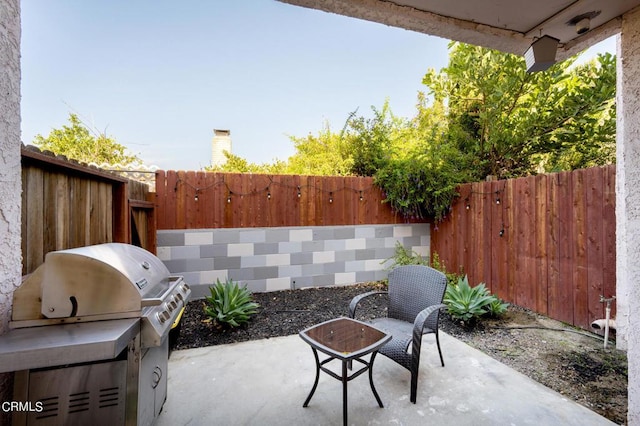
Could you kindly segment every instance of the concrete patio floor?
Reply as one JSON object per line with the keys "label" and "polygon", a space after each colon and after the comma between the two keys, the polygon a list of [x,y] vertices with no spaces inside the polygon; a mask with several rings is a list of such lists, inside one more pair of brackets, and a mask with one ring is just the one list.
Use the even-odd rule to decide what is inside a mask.
{"label": "concrete patio floor", "polygon": [[[376,357],[373,372],[374,383],[384,405],[379,408],[370,388],[367,374],[361,376],[348,383],[348,417],[350,425],[376,425],[385,424],[408,425],[610,425],[614,423],[521,374],[475,349],[442,332],[441,343],[446,367],[440,367],[434,336],[425,336],[423,342],[417,401],[415,405],[409,401],[409,372],[382,355]],[[295,335],[250,342],[176,351],[169,358],[168,395],[157,425],[162,426],[191,425],[337,425],[342,423],[342,384],[322,371],[317,389],[307,408],[301,407],[315,379],[315,365],[311,347]]]}

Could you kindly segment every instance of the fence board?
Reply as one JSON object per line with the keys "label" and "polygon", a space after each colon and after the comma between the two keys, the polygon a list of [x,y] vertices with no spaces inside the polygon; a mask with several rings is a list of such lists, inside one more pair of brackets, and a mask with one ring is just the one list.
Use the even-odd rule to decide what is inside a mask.
{"label": "fence board", "polygon": [[[484,280],[493,293],[509,302],[528,307],[555,319],[588,329],[591,322],[602,314],[604,308],[599,302],[600,293],[608,297],[615,295],[615,166],[597,168],[503,181],[461,185],[459,189],[460,197],[454,204],[450,215],[435,227],[431,237],[432,251],[437,253],[449,271],[458,271],[459,266],[469,273],[471,285]],[[478,261],[490,256],[490,264]],[[470,221],[465,212],[474,212]],[[498,206],[494,201],[498,196],[501,202]],[[467,195],[470,208],[466,209]]]}
{"label": "fence board", "polygon": [[[36,149],[22,148],[22,179],[23,183],[22,206],[22,237],[23,275],[29,274],[43,263],[45,255],[50,251],[67,249],[81,246],[114,241],[130,242],[130,236],[124,231],[128,231],[129,209],[127,203],[127,186],[132,197],[147,198],[148,188],[145,184],[129,181],[114,174],[87,167],[42,153]],[[145,224],[155,241],[155,222],[151,220]],[[153,211],[153,204],[147,202],[151,211]],[[155,250],[155,246],[146,248]]]}
{"label": "fence board", "polygon": [[[381,190],[373,184],[373,179],[369,177],[303,176],[250,174],[171,171],[157,171],[156,198],[158,229],[167,229],[253,227],[284,226],[309,226],[390,223],[403,223],[408,221],[393,212],[388,204],[382,203],[384,197]],[[413,219],[408,222],[425,222],[426,220]],[[195,202],[195,191],[198,187],[198,200]],[[226,202],[230,196],[231,202]]]}

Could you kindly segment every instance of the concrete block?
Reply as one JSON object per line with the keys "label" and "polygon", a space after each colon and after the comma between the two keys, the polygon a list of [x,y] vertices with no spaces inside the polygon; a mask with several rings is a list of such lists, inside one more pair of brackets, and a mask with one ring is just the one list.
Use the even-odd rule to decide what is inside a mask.
{"label": "concrete block", "polygon": [[361,260],[356,260],[358,261],[349,261],[345,262],[345,272],[355,272],[364,271],[365,269],[365,261]]}
{"label": "concrete block", "polygon": [[166,261],[171,260],[171,248],[169,247],[157,247],[156,252],[157,257],[162,261]]}
{"label": "concrete block", "polygon": [[185,259],[176,259],[174,260],[169,260],[163,261],[164,264],[167,268],[172,274],[176,274],[188,271],[187,266],[187,260]]}
{"label": "concrete block", "polygon": [[291,289],[291,279],[288,277],[283,277],[277,278],[266,279],[266,292],[273,291],[287,290]]}
{"label": "concrete block", "polygon": [[234,244],[229,244],[227,247],[227,254],[229,257],[234,256],[250,256],[254,255],[254,244],[250,243],[238,243]]}
{"label": "concrete block", "polygon": [[355,228],[352,226],[344,226],[342,227],[338,227],[336,228],[334,233],[335,237],[333,238],[338,239],[351,239],[355,238]]}
{"label": "concrete block", "polygon": [[324,241],[306,241],[302,242],[302,251],[305,252],[314,252],[323,251],[325,250]]}
{"label": "concrete block", "polygon": [[366,239],[362,238],[357,238],[346,240],[345,248],[348,250],[352,250],[365,249],[366,247]]}
{"label": "concrete block", "polygon": [[239,231],[235,229],[218,229],[213,232],[214,243],[218,244],[224,244],[239,243]]}
{"label": "concrete block", "polygon": [[356,282],[356,273],[354,272],[344,272],[340,273],[336,273],[335,276],[335,284],[338,285],[344,285],[355,284]]}
{"label": "concrete block", "polygon": [[[313,285],[317,287],[327,286],[331,286],[335,284],[335,276],[332,274],[328,275],[318,275],[313,277]],[[347,309],[345,306],[345,310]]]}
{"label": "concrete block", "polygon": [[411,237],[413,234],[413,229],[411,225],[396,225],[393,229],[393,237],[398,238]]}
{"label": "concrete block", "polygon": [[291,259],[290,261],[292,265],[300,265],[309,264],[313,262],[313,253],[311,252],[301,252],[297,253],[291,253]]}
{"label": "concrete block", "polygon": [[332,274],[341,273],[345,271],[345,262],[332,262],[330,263],[326,263],[324,264],[323,273],[326,274]]}
{"label": "concrete block", "polygon": [[170,257],[171,260],[180,259],[194,259],[200,257],[200,248],[197,246],[182,246],[180,247],[172,247]]}
{"label": "concrete block", "polygon": [[370,260],[365,260],[365,266],[364,270],[367,271],[375,271],[379,270],[384,269],[384,267],[382,263],[381,264],[382,260],[378,259],[368,259]]}
{"label": "concrete block", "polygon": [[267,265],[267,255],[255,255],[253,256],[241,256],[241,262],[240,267],[245,268],[249,268],[265,266]]}
{"label": "concrete block", "polygon": [[331,251],[321,251],[319,252],[313,252],[313,262],[314,264],[325,263],[334,262],[335,260],[335,252]]}
{"label": "concrete block", "polygon": [[281,277],[298,277],[302,275],[302,265],[284,265],[278,267],[278,276]]}
{"label": "concrete block", "polygon": [[228,277],[234,281],[242,281],[253,280],[255,279],[254,272],[255,268],[244,268],[240,269],[228,269]]}
{"label": "concrete block", "polygon": [[335,227],[328,226],[326,227],[314,227],[313,230],[313,239],[316,240],[329,240],[334,239],[335,233]]}
{"label": "concrete block", "polygon": [[214,258],[199,258],[197,259],[185,259],[186,266],[185,271],[193,271],[214,270]]}
{"label": "concrete block", "polygon": [[355,250],[356,260],[365,260],[373,258],[375,258],[375,254],[376,250],[374,249],[358,249],[360,250]]}
{"label": "concrete block", "polygon": [[241,268],[241,257],[238,256],[234,257],[222,257],[214,259],[214,263],[215,269],[237,269]]}
{"label": "concrete block", "polygon": [[291,229],[289,232],[289,241],[312,241],[313,239],[313,230],[311,229]]}
{"label": "concrete block", "polygon": [[227,257],[227,244],[213,244],[211,245],[206,245],[200,246],[200,257],[204,258],[208,258]]}
{"label": "concrete block", "polygon": [[376,228],[372,226],[359,226],[355,228],[355,238],[363,238],[367,239],[376,237]]}
{"label": "concrete block", "polygon": [[278,278],[278,266],[266,266],[264,267],[259,267],[253,268],[254,279],[259,279]]}
{"label": "concrete block", "polygon": [[356,251],[352,250],[344,250],[342,251],[336,251],[335,260],[344,262],[347,261],[351,261],[356,260]]}
{"label": "concrete block", "polygon": [[200,282],[204,284],[213,285],[219,280],[222,282],[225,282],[228,276],[228,272],[226,269],[220,270],[200,271]]}
{"label": "concrete block", "polygon": [[254,254],[259,255],[263,255],[279,253],[279,244],[277,243],[258,243],[254,244]]}
{"label": "concrete block", "polygon": [[269,254],[265,256],[266,258],[266,266],[274,266],[289,265],[291,260],[291,255],[287,253],[283,254]]}
{"label": "concrete block", "polygon": [[269,228],[265,230],[265,243],[277,243],[290,241],[290,228]]}
{"label": "concrete block", "polygon": [[375,227],[375,237],[378,238],[386,238],[393,237],[393,233],[394,227],[393,225],[380,225]]}
{"label": "concrete block", "polygon": [[325,240],[324,245],[324,249],[327,250],[336,251],[345,250],[346,246],[346,241],[348,240],[339,240],[331,239],[329,240]]}
{"label": "concrete block", "polygon": [[302,251],[302,242],[291,242],[285,241],[287,242],[282,242],[278,243],[278,253],[296,253]]}
{"label": "concrete block", "polygon": [[208,232],[202,231],[200,232],[185,232],[184,237],[184,241],[186,246],[195,245],[206,245],[213,244],[213,232],[209,231]]}
{"label": "concrete block", "polygon": [[157,231],[157,247],[166,246],[181,246],[185,245],[184,231]]}
{"label": "concrete block", "polygon": [[259,230],[250,230],[240,231],[239,236],[239,243],[262,243],[266,241],[266,231],[261,229]]}

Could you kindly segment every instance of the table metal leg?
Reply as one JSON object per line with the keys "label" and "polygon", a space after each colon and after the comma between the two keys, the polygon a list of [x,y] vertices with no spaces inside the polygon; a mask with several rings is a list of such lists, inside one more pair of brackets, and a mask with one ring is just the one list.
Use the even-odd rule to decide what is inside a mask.
{"label": "table metal leg", "polygon": [[312,347],[312,350],[315,358],[316,366],[316,374],[315,381],[310,393],[306,399],[303,405],[303,407],[307,407],[317,387],[319,379],[320,367],[320,363],[318,355],[316,349]]}
{"label": "table metal leg", "polygon": [[343,395],[343,425],[346,426],[348,425],[347,416],[347,386],[348,382],[347,367],[348,362],[343,360],[342,365],[342,373]]}
{"label": "table metal leg", "polygon": [[372,391],[378,403],[380,408],[384,408],[383,404],[375,388],[372,375],[373,367],[374,360],[377,353],[377,351],[376,351],[372,353],[368,368],[369,368],[369,379]]}

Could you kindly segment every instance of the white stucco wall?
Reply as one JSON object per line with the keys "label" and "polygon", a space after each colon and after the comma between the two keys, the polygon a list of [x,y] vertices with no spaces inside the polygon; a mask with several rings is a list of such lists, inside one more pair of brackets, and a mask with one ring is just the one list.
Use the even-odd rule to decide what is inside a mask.
{"label": "white stucco wall", "polygon": [[[0,335],[6,331],[11,309],[11,301],[13,290],[19,285],[21,274],[21,205],[20,132],[20,0],[0,0]],[[0,374],[0,402],[10,399],[9,374]],[[0,412],[0,425],[5,420]]]}
{"label": "white stucco wall", "polygon": [[640,9],[627,13],[623,18],[622,31],[618,40],[617,117],[617,162],[616,201],[617,241],[616,245],[617,255],[617,348],[628,350],[629,375],[628,398],[628,425],[640,425],[640,359],[637,355],[640,350],[640,52]]}

